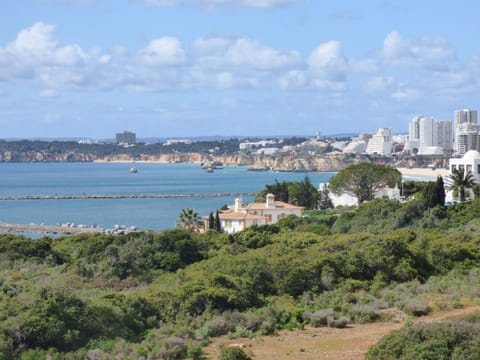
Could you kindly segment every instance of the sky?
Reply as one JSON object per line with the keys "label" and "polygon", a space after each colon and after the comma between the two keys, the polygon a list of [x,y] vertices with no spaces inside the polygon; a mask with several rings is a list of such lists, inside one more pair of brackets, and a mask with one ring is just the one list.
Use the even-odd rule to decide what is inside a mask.
{"label": "sky", "polygon": [[478,109],[480,104],[480,20],[480,2],[476,0],[397,0],[330,1],[312,0],[4,0],[0,6],[0,138],[37,138],[41,137],[112,138],[116,132],[127,130],[136,132],[138,137],[251,136],[303,135],[374,132],[380,127],[391,127],[395,134],[406,133],[412,117],[418,115],[431,116],[440,120],[452,120],[454,109]]}

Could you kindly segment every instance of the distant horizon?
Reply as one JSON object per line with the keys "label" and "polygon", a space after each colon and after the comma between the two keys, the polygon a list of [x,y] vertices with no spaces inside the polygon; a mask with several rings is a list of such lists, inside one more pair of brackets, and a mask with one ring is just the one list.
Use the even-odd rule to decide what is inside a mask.
{"label": "distant horizon", "polygon": [[373,133],[381,126],[406,132],[412,117],[419,115],[430,116],[440,120],[452,120],[455,109],[480,109],[480,45],[478,41],[480,1],[460,0],[454,3],[425,0],[354,2],[347,0],[326,3],[313,0],[139,0],[132,1],[97,0],[24,0],[5,2],[2,7],[2,30],[0,37],[0,135],[6,138],[79,138],[111,138],[118,129],[137,129],[137,137],[144,138],[157,133],[171,138],[237,134],[245,138],[252,133],[279,135],[293,133]]}

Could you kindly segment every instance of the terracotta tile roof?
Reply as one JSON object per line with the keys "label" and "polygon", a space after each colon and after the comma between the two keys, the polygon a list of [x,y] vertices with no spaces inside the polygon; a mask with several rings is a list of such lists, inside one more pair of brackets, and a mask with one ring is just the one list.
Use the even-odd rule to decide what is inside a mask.
{"label": "terracotta tile roof", "polygon": [[275,207],[273,208],[268,208],[266,207],[266,203],[253,203],[246,206],[247,211],[248,210],[255,210],[276,209],[303,209],[303,207],[293,205],[283,202],[279,201],[275,201],[274,203]]}
{"label": "terracotta tile roof", "polygon": [[264,216],[255,215],[247,213],[241,212],[221,212],[223,213],[219,213],[219,218],[222,220],[266,220],[266,217]]}

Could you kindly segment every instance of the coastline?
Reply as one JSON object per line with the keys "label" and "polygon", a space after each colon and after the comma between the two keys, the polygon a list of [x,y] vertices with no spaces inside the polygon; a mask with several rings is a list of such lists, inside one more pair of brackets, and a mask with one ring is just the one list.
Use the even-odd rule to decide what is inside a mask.
{"label": "coastline", "polygon": [[439,176],[445,178],[448,174],[448,169],[442,168],[433,169],[429,168],[408,168],[400,167],[396,169],[401,172],[402,176],[407,177],[429,179],[435,180]]}
{"label": "coastline", "polygon": [[89,233],[91,234],[104,232],[104,229],[100,228],[74,227],[59,226],[51,225],[25,224],[16,224],[0,223],[0,230],[4,233],[23,233],[56,234],[64,235],[77,234],[82,234]]}

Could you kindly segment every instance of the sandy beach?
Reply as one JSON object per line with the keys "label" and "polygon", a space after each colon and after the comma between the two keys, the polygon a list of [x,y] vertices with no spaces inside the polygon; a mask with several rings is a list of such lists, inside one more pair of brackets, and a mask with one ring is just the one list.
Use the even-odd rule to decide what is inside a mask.
{"label": "sandy beach", "polygon": [[435,179],[439,176],[446,177],[448,173],[448,170],[444,168],[438,168],[434,170],[430,168],[397,168],[402,174],[404,176],[416,178]]}

